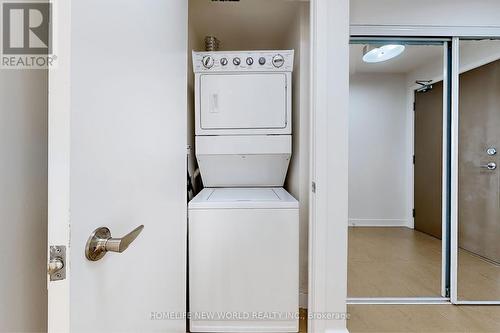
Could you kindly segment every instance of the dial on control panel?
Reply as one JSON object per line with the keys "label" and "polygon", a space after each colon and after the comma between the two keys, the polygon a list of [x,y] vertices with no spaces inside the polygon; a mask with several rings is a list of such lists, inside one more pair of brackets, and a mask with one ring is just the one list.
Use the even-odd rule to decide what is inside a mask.
{"label": "dial on control panel", "polygon": [[204,56],[202,59],[202,63],[205,68],[210,69],[214,64],[214,60],[212,56]]}
{"label": "dial on control panel", "polygon": [[283,66],[284,62],[284,57],[282,55],[278,54],[274,56],[272,60],[272,63],[274,67],[279,68]]}
{"label": "dial on control panel", "polygon": [[[215,62],[214,58],[210,55],[206,55],[201,59],[202,64],[206,69],[210,69],[214,66]],[[272,65],[276,68],[280,68],[284,65],[285,61],[284,57],[280,54],[276,54],[271,61]],[[242,60],[238,57],[233,57],[232,62],[235,66],[239,66]],[[220,65],[225,66],[227,65],[229,61],[225,56],[219,60]],[[254,64],[254,59],[251,57],[247,57],[245,60],[246,64],[250,66]],[[266,65],[266,57],[260,57],[257,62],[261,65]]]}

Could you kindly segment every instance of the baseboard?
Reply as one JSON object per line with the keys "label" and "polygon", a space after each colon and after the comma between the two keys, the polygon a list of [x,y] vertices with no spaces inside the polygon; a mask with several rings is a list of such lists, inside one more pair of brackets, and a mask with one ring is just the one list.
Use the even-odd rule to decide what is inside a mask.
{"label": "baseboard", "polygon": [[406,219],[363,219],[349,218],[348,222],[349,226],[366,227],[410,227],[410,222]]}
{"label": "baseboard", "polygon": [[337,329],[329,330],[331,329],[326,330],[326,333],[349,333],[348,329],[346,328],[340,328],[342,329]]}
{"label": "baseboard", "polygon": [[307,309],[308,307],[308,295],[309,294],[300,292],[299,295],[299,308],[303,309]]}
{"label": "baseboard", "polygon": [[190,325],[190,332],[202,332],[207,333],[212,332],[216,333],[227,332],[235,333],[239,332],[243,333],[252,332],[281,332],[285,333],[292,332],[298,332],[299,328],[299,324],[298,320],[288,321],[235,321],[195,321],[191,320]]}

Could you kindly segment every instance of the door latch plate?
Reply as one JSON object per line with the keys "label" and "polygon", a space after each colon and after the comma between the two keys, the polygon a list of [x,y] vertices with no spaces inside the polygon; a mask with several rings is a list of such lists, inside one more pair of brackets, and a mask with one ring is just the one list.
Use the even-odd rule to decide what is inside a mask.
{"label": "door latch plate", "polygon": [[[50,246],[49,266],[48,273],[50,277],[50,281],[54,281],[63,280],[66,278],[66,246]],[[55,263],[62,263],[62,267],[58,269],[55,269],[51,267]]]}

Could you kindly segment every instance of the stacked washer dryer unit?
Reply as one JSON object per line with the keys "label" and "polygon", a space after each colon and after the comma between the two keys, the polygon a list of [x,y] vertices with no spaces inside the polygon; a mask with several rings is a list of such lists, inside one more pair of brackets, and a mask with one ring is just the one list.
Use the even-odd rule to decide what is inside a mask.
{"label": "stacked washer dryer unit", "polygon": [[190,328],[192,332],[298,332],[298,241],[298,202],[282,188],[291,156],[291,76],[293,65],[293,50],[281,51],[193,52],[193,64],[195,75],[195,113],[196,155],[205,188],[189,204],[189,244]]}

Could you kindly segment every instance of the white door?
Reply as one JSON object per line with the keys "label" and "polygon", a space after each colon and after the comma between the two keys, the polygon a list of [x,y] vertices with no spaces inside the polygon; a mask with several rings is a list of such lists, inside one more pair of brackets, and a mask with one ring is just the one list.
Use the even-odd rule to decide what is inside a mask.
{"label": "white door", "polygon": [[[48,282],[49,298],[49,332],[185,332],[186,323],[181,314],[186,310],[186,152],[187,0],[160,1],[156,0],[68,0],[54,2],[54,41],[57,46],[58,65],[49,72],[49,246],[66,246],[65,279]],[[108,227],[113,237],[122,237],[141,224],[144,229],[123,253],[108,253],[98,261],[87,260],[85,252],[87,239],[97,227]]]}
{"label": "white door", "polygon": [[283,73],[275,73],[271,74],[229,74],[217,75],[209,74],[200,76],[201,103],[201,129],[206,130],[237,129],[282,129],[286,127],[287,123],[287,75]]}

